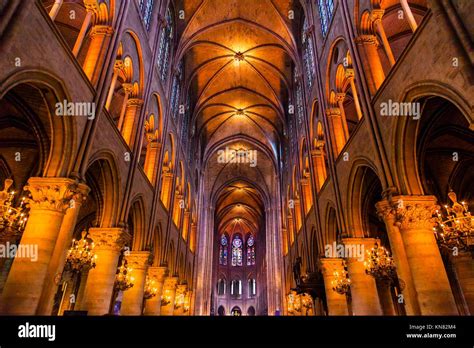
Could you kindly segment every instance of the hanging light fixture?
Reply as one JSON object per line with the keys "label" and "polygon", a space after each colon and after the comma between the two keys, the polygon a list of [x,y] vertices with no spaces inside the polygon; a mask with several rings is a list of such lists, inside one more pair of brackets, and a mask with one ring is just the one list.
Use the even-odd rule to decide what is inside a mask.
{"label": "hanging light fixture", "polygon": [[76,241],[74,238],[72,241],[72,245],[69,249],[67,254],[65,270],[75,273],[74,272],[78,273],[88,269],[94,268],[96,266],[97,256],[94,252],[94,242],[89,243],[87,239],[88,232],[85,229],[82,233],[82,238]]}
{"label": "hanging light fixture", "polygon": [[335,271],[333,274],[334,279],[331,283],[332,287],[332,290],[342,295],[347,294],[350,290],[350,286],[351,282],[348,276],[348,272],[344,269],[344,271],[340,273],[340,272]]}
{"label": "hanging light fixture", "polygon": [[296,291],[292,290],[291,290],[287,296],[287,303],[288,313],[292,315],[296,315],[296,312],[301,312],[301,300],[300,296]]}
{"label": "hanging light fixture", "polygon": [[120,266],[116,275],[115,282],[115,288],[120,291],[125,291],[134,286],[134,277],[131,276],[132,270],[133,272],[132,268],[128,268],[125,258],[123,258]]}
{"label": "hanging light fixture", "polygon": [[146,299],[150,299],[156,296],[157,294],[158,289],[157,289],[155,280],[154,280],[147,276],[145,284],[144,294],[144,298]]}
{"label": "hanging light fixture", "polygon": [[474,251],[474,218],[471,214],[465,201],[459,203],[455,192],[451,190],[448,194],[449,199],[452,201],[452,206],[444,205],[444,212],[436,211],[436,226],[432,229],[434,229],[435,236],[440,247],[452,250],[456,247],[458,251]]}
{"label": "hanging light fixture", "polygon": [[388,251],[383,247],[378,245],[376,242],[374,246],[370,251],[367,251],[367,261],[364,261],[365,270],[367,274],[372,276],[377,279],[382,280],[388,280],[393,281],[396,277],[396,269],[395,264]]}
{"label": "hanging light fixture", "polygon": [[171,303],[171,294],[169,289],[165,289],[162,296],[161,301],[161,306],[166,306]]}
{"label": "hanging light fixture", "polygon": [[191,296],[191,291],[187,291],[185,297],[184,296],[183,311],[184,313],[188,312],[190,308]]}
{"label": "hanging light fixture", "polygon": [[6,179],[4,183],[4,187],[3,191],[0,191],[0,234],[11,234],[17,236],[21,234],[25,228],[28,217],[28,208],[26,202],[26,197],[22,197],[20,203],[16,208],[14,205],[15,191],[8,191],[13,183],[13,179]]}

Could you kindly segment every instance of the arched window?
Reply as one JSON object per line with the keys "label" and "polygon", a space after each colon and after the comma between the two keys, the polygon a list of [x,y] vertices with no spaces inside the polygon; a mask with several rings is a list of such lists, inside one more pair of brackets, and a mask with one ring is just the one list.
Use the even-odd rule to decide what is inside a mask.
{"label": "arched window", "polygon": [[255,265],[255,243],[254,239],[252,235],[250,235],[247,239],[247,266],[250,266]]}
{"label": "arched window", "polygon": [[236,235],[233,240],[232,245],[232,266],[242,266],[242,240],[240,236]]}
{"label": "arched window", "polygon": [[171,102],[170,100],[171,106],[172,115],[175,119],[179,110],[179,105],[181,86],[182,79],[183,73],[183,64],[181,60],[177,68],[176,74],[174,75],[171,93]]}
{"label": "arched window", "polygon": [[298,124],[302,124],[304,117],[304,112],[303,95],[301,83],[298,82],[300,81],[296,81],[297,86],[296,87],[296,94],[297,114]]}
{"label": "arched window", "polygon": [[171,47],[173,39],[173,19],[172,12],[170,8],[168,8],[166,14],[165,21],[166,21],[163,33],[162,34],[160,40],[157,62],[159,68],[161,80],[165,80],[167,75],[167,71],[169,63],[172,47]]}
{"label": "arched window", "polygon": [[307,19],[305,18],[302,30],[303,55],[303,60],[305,68],[307,80],[309,87],[311,87],[314,79],[315,70],[314,51],[312,39],[311,34],[308,27]]}
{"label": "arched window", "polygon": [[141,16],[147,30],[147,32],[150,28],[151,18],[153,7],[154,0],[140,0],[139,3],[139,7]]}
{"label": "arched window", "polygon": [[329,27],[329,25],[333,16],[334,5],[333,0],[317,0],[320,18],[321,24],[321,29],[324,37],[326,35]]}
{"label": "arched window", "polygon": [[255,296],[256,294],[256,280],[253,278],[249,278],[248,281],[248,296],[251,297]]}
{"label": "arched window", "polygon": [[223,279],[219,279],[218,282],[217,287],[218,295],[225,295],[226,291],[226,282],[225,278]]}
{"label": "arched window", "polygon": [[219,262],[220,265],[227,265],[228,253],[228,243],[226,235],[222,235],[220,242]]}
{"label": "arched window", "polygon": [[240,297],[242,293],[242,283],[240,279],[233,279],[231,283],[231,295],[235,297]]}

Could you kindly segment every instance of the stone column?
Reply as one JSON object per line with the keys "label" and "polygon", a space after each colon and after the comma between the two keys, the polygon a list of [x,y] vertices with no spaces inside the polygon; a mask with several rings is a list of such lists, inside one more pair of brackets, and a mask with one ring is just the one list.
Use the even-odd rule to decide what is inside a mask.
{"label": "stone column", "polygon": [[54,21],[63,3],[63,0],[55,0],[53,5],[51,9],[50,10],[49,15],[52,21]]}
{"label": "stone column", "polygon": [[470,315],[474,315],[474,261],[472,255],[468,252],[461,252],[455,256],[451,256],[451,261],[453,265],[456,272],[459,283],[462,290],[462,294],[467,305],[469,310]]}
{"label": "stone column", "polygon": [[146,300],[145,305],[144,315],[149,316],[155,316],[160,315],[161,311],[161,299],[163,291],[163,287],[165,279],[168,273],[167,267],[148,267],[148,274],[151,279],[155,281],[155,283],[157,290],[156,296],[152,298]]}
{"label": "stone column", "polygon": [[110,305],[112,298],[113,291],[119,256],[122,249],[131,239],[130,235],[121,228],[90,228],[89,233],[91,238],[95,244],[94,250],[97,256],[97,260],[96,267],[90,270],[87,280],[83,301],[80,309],[88,311],[88,315],[104,315],[109,313]]}
{"label": "stone column", "polygon": [[136,120],[138,119],[143,104],[143,100],[138,98],[131,98],[127,100],[127,104],[124,118],[122,131],[122,135],[127,144],[131,147],[134,139],[135,139]]}
{"label": "stone column", "polygon": [[333,288],[332,283],[335,279],[334,272],[338,272],[340,274],[345,274],[344,268],[343,259],[339,258],[321,258],[320,261],[322,267],[322,271],[324,282],[325,287],[326,299],[329,315],[333,316],[338,315],[348,315],[348,309],[346,295],[339,294],[332,289]]}
{"label": "stone column", "polygon": [[326,110],[326,114],[328,118],[329,124],[329,128],[330,126],[329,132],[331,135],[333,150],[336,159],[343,148],[346,142],[341,112],[339,108],[330,108]]}
{"label": "stone column", "polygon": [[99,72],[102,67],[103,60],[105,59],[104,48],[109,40],[113,33],[113,27],[106,25],[95,25],[91,30],[89,35],[90,37],[90,43],[86,57],[83,65],[83,69],[85,73],[94,86],[98,80]]}
{"label": "stone column", "polygon": [[359,100],[357,89],[355,83],[355,76],[354,69],[350,68],[346,69],[345,70],[345,76],[347,80],[348,78],[351,87],[352,95],[354,99],[354,102],[356,110],[358,117],[359,121],[362,117],[362,112]]}
{"label": "stone column", "polygon": [[171,191],[172,187],[173,175],[172,173],[168,171],[169,172],[164,172],[162,176],[161,189],[161,199],[166,209],[170,210],[170,203]]}
{"label": "stone column", "polygon": [[405,14],[407,17],[408,22],[413,32],[415,32],[417,28],[417,24],[407,0],[400,0],[401,5]]}
{"label": "stone column", "polygon": [[86,9],[86,15],[82,24],[77,38],[76,39],[74,46],[72,50],[73,55],[77,57],[88,29],[95,11],[91,8]]}
{"label": "stone column", "polygon": [[352,250],[362,250],[361,255],[354,255],[351,257],[347,257],[347,265],[349,277],[351,281],[352,311],[354,315],[383,315],[375,280],[372,276],[366,274],[365,269],[364,261],[366,257],[366,253],[372,249],[377,241],[376,239],[370,238],[344,238],[343,240],[346,250],[352,247]]}
{"label": "stone column", "polygon": [[307,177],[301,179],[301,183],[303,198],[304,198],[303,202],[304,208],[304,212],[305,216],[307,215],[312,206],[312,196],[311,187],[308,179]]}
{"label": "stone column", "polygon": [[380,218],[384,221],[391,248],[392,256],[396,266],[397,275],[400,281],[402,295],[403,295],[406,313],[408,315],[421,315],[420,310],[409,264],[407,259],[406,252],[402,237],[398,228],[395,224],[396,220],[395,211],[391,204],[386,200],[382,200],[376,204],[377,212]]}
{"label": "stone column", "polygon": [[81,206],[90,190],[85,184],[80,183],[77,186],[76,192],[69,203],[69,207],[66,211],[54,249],[48,269],[42,294],[40,300],[37,312],[38,315],[50,315],[52,308],[55,294],[57,289],[57,285],[55,281],[56,277],[61,276],[65,265],[68,249],[71,245],[73,235],[80,209]]}
{"label": "stone column", "polygon": [[[187,285],[185,284],[179,284],[181,285],[177,285],[175,299],[175,306],[173,314],[175,316],[180,316],[184,315],[184,302],[187,289]],[[179,308],[176,307],[176,301],[178,300],[182,303],[179,303]]]}
{"label": "stone column", "polygon": [[381,39],[387,56],[391,66],[395,65],[395,58],[394,56],[383,26],[382,19],[384,11],[385,10],[372,10],[370,17]]}
{"label": "stone column", "polygon": [[182,236],[185,241],[188,239],[189,222],[190,218],[190,211],[187,209],[185,209],[183,216],[182,232]]}
{"label": "stone column", "polygon": [[346,115],[345,116],[344,102],[346,95],[345,93],[336,93],[336,101],[340,111],[342,127],[344,135],[344,138],[347,142],[347,138],[348,140],[350,135],[349,132],[348,125]]}
{"label": "stone column", "polygon": [[304,218],[302,215],[303,213],[301,209],[301,207],[300,200],[296,198],[294,200],[294,211],[296,227],[297,231],[295,232],[298,234],[300,232]]}
{"label": "stone column", "polygon": [[133,85],[130,83],[123,83],[122,86],[123,89],[125,94],[123,99],[122,106],[117,125],[117,127],[121,133],[122,131],[123,125],[126,111],[128,103],[128,100],[133,89]]}
{"label": "stone column", "polygon": [[32,197],[29,201],[30,209],[29,217],[19,247],[30,251],[31,257],[15,257],[12,267],[3,291],[0,303],[0,315],[35,315],[37,309],[48,269],[58,237],[66,210],[77,188],[77,184],[74,180],[67,178],[43,178],[33,177],[28,180],[28,185],[24,188],[30,192]]}
{"label": "stone column", "polygon": [[371,95],[374,95],[378,89],[385,79],[385,75],[380,59],[377,48],[379,44],[377,39],[375,35],[360,35],[355,40],[358,45],[362,47],[361,55],[363,60],[363,66],[368,69],[367,73],[368,80],[368,84],[370,89]]}
{"label": "stone column", "polygon": [[393,197],[393,201],[397,202],[396,215],[396,223],[400,230],[403,240],[409,265],[412,273],[415,288],[422,315],[458,315],[457,309],[446,272],[433,231],[434,223],[432,216],[439,207],[436,204],[436,197],[432,196],[419,196],[399,196]]}
{"label": "stone column", "polygon": [[134,278],[134,286],[123,293],[123,297],[120,314],[125,315],[142,315],[142,309],[146,276],[150,258],[150,251],[132,251],[127,255],[125,257],[128,265],[132,270],[132,274]]}
{"label": "stone column", "polygon": [[114,72],[108,94],[105,106],[106,109],[109,110],[111,102],[112,101],[115,90],[115,88],[117,81],[119,73],[124,69],[124,64],[122,60],[116,60],[114,66]]}
{"label": "stone column", "polygon": [[147,147],[144,165],[144,171],[150,182],[155,186],[156,180],[156,174],[158,165],[159,155],[161,147],[161,143],[154,139],[149,139],[149,143],[148,141]]}
{"label": "stone column", "polygon": [[325,160],[324,155],[324,141],[318,139],[318,143],[316,149],[312,150],[311,153],[313,160],[313,169],[315,174],[318,187],[317,188],[319,192],[324,183],[327,177],[327,172]]}
{"label": "stone column", "polygon": [[161,307],[161,315],[166,316],[172,316],[174,311],[174,307],[176,292],[176,288],[178,281],[178,277],[167,277],[164,282],[162,298],[168,302],[170,302]]}
{"label": "stone column", "polygon": [[183,195],[177,192],[175,195],[174,200],[175,201],[173,207],[173,221],[178,228],[179,228],[180,224],[182,207],[184,202],[183,199]]}

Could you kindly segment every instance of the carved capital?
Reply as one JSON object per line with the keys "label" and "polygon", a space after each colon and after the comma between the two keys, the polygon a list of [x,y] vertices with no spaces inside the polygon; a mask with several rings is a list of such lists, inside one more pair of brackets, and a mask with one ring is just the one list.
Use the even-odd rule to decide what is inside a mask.
{"label": "carved capital", "polygon": [[132,251],[127,255],[125,257],[128,266],[135,270],[146,270],[148,266],[150,261],[150,257],[151,253],[148,251]]}
{"label": "carved capital", "polygon": [[379,43],[376,36],[374,35],[361,35],[355,38],[355,40],[356,44],[365,45],[372,45],[379,46]]}
{"label": "carved capital", "polygon": [[126,244],[130,242],[131,238],[130,234],[126,232],[123,228],[89,228],[89,236],[93,241],[95,245],[95,250],[108,250],[118,252],[120,252]]}
{"label": "carved capital", "polygon": [[125,93],[129,95],[132,91],[133,89],[133,85],[130,83],[123,83],[122,86],[123,90],[124,88]]}
{"label": "carved capital", "polygon": [[111,26],[105,25],[95,25],[91,28],[89,36],[92,38],[95,36],[110,36],[112,35],[114,30],[113,29]]}
{"label": "carved capital", "polygon": [[346,68],[344,72],[345,73],[345,77],[349,80],[353,79],[355,75],[354,70],[355,69],[350,68]]}
{"label": "carved capital", "polygon": [[392,203],[394,207],[396,215],[396,225],[398,225],[403,232],[403,230],[420,229],[432,229],[435,224],[435,218],[432,217],[439,208],[439,207],[436,203],[436,197],[432,196],[395,196]]}
{"label": "carved capital", "polygon": [[370,16],[370,20],[375,23],[375,22],[380,21],[381,21],[384,14],[384,10],[380,9],[375,9],[371,11]]}
{"label": "carved capital", "polygon": [[385,222],[394,220],[396,216],[396,210],[394,206],[387,200],[382,200],[375,204],[376,208],[378,217]]}
{"label": "carved capital", "polygon": [[334,273],[334,272],[338,272],[342,273],[344,270],[344,259],[340,258],[321,258],[320,261],[321,268],[322,272],[325,277],[332,277]]}
{"label": "carved capital", "polygon": [[164,283],[164,289],[167,290],[175,290],[178,282],[178,277],[166,277]]}
{"label": "carved capital", "polygon": [[148,273],[149,277],[159,283],[163,283],[165,279],[168,275],[168,271],[167,267],[149,267],[148,269]]}
{"label": "carved capital", "polygon": [[67,178],[45,178],[33,177],[28,180],[28,184],[23,188],[30,192],[31,197],[26,200],[31,209],[41,209],[52,210],[64,213],[69,206],[70,201],[75,197],[73,196],[82,190],[87,185],[84,185],[79,188],[79,184],[75,180]]}
{"label": "carved capital", "polygon": [[326,115],[329,117],[341,117],[341,113],[340,109],[336,107],[337,108],[330,108],[326,109]]}
{"label": "carved capital", "polygon": [[127,107],[140,107],[142,106],[144,102],[143,99],[137,98],[129,98],[127,101]]}
{"label": "carved capital", "polygon": [[336,93],[336,101],[339,102],[344,102],[346,95],[346,93]]}

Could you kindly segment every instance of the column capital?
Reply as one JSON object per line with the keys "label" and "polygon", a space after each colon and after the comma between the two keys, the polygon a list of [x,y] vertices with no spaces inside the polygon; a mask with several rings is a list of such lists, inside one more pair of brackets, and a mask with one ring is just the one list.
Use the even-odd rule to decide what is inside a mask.
{"label": "column capital", "polygon": [[344,102],[346,95],[346,93],[344,93],[338,92],[340,93],[336,93],[336,101],[339,102]]}
{"label": "column capital", "polygon": [[164,283],[164,289],[171,290],[175,290],[178,283],[179,278],[177,277],[166,277]]}
{"label": "column capital", "polygon": [[49,178],[33,177],[28,180],[28,184],[23,188],[30,192],[31,197],[27,199],[27,202],[31,208],[51,210],[64,213],[69,206],[70,201],[75,197],[82,192],[87,192],[88,188],[85,184],[80,184],[75,180],[68,178]]}
{"label": "column capital", "polygon": [[117,59],[114,64],[114,69],[120,71],[121,71],[125,68],[125,64],[124,64],[123,60],[119,59]]}
{"label": "column capital", "polygon": [[327,276],[331,276],[335,273],[334,272],[343,270],[344,266],[344,259],[340,258],[321,258],[320,261],[321,268],[323,273]]}
{"label": "column capital", "polygon": [[111,26],[105,25],[94,25],[91,29],[89,35],[91,38],[95,36],[110,36],[113,34],[114,30]]}
{"label": "column capital", "polygon": [[112,250],[118,252],[120,252],[125,245],[131,240],[130,234],[126,232],[123,228],[89,228],[89,235],[95,244],[95,250]]}
{"label": "column capital", "polygon": [[392,203],[394,206],[396,217],[396,225],[400,227],[402,230],[413,229],[432,229],[436,220],[433,216],[440,207],[436,204],[437,200],[435,196],[414,195],[410,196],[400,196],[402,195],[392,197]]}
{"label": "column capital", "polygon": [[349,80],[354,79],[355,73],[353,68],[346,68],[344,71],[345,77]]}
{"label": "column capital", "polygon": [[363,45],[370,45],[379,46],[379,43],[377,38],[375,35],[367,34],[363,34],[365,35],[360,35],[357,37],[355,39],[356,44]]}
{"label": "column capital", "polygon": [[395,218],[396,211],[393,205],[387,199],[383,199],[375,204],[376,210],[379,218],[384,221],[387,221]]}
{"label": "column capital", "polygon": [[154,266],[148,268],[148,273],[149,277],[156,281],[160,283],[164,282],[165,278],[168,274],[168,269],[169,268],[160,266],[158,267]]}
{"label": "column capital", "polygon": [[381,21],[385,11],[382,9],[374,9],[370,12],[370,16],[369,17],[371,21],[375,23],[375,22],[380,21]]}
{"label": "column capital", "polygon": [[130,251],[126,256],[125,254],[125,258],[127,262],[128,266],[135,270],[145,270],[149,264],[150,260],[150,255],[152,254],[148,251]]}
{"label": "column capital", "polygon": [[339,108],[335,107],[333,108],[327,108],[326,111],[326,115],[329,117],[341,117],[341,112]]}
{"label": "column capital", "polygon": [[141,107],[144,103],[143,99],[137,98],[129,98],[127,101],[127,106],[132,106]]}
{"label": "column capital", "polygon": [[130,83],[124,83],[123,82],[122,87],[124,90],[126,94],[130,94],[131,93],[133,89],[133,85]]}

